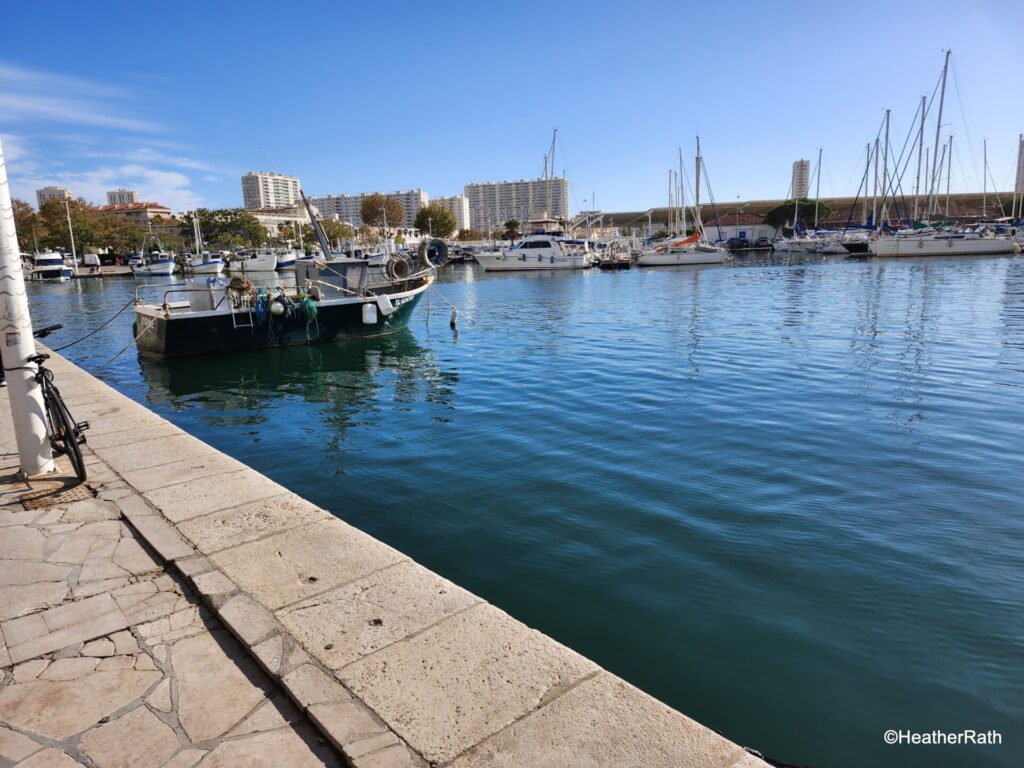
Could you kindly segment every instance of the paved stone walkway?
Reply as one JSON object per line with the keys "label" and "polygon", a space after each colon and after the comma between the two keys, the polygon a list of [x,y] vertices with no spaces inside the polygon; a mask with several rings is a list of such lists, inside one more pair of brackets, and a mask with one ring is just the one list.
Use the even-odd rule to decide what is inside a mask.
{"label": "paved stone walkway", "polygon": [[[118,766],[317,766],[341,764],[334,750],[181,579],[169,574],[162,561],[123,520],[114,498],[126,498],[132,494],[102,461],[89,454],[90,483],[72,492],[91,498],[54,504],[71,479],[64,475],[25,484],[16,480],[17,461],[5,391],[0,390],[0,625],[0,765],[33,768],[85,765],[107,768]],[[44,507],[25,509],[25,498]]]}
{"label": "paved stone walkway", "polygon": [[[4,569],[0,597],[3,679],[0,689],[0,761],[28,760],[27,765],[60,765],[74,759],[91,765],[313,765],[334,760],[304,720],[303,715],[353,768],[453,768],[516,767],[765,768],[762,760],[572,651],[197,439],[55,355],[50,364],[75,418],[91,421],[87,458],[95,499],[18,512],[27,485],[0,484]],[[0,407],[0,476],[14,471],[8,412]]]}

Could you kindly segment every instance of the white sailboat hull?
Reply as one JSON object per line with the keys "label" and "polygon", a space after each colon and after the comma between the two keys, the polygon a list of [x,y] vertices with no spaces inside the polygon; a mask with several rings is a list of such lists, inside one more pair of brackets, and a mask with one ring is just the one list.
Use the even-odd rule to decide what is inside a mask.
{"label": "white sailboat hull", "polygon": [[887,257],[956,256],[967,255],[1011,255],[1019,251],[1017,244],[1007,238],[905,237],[896,236],[876,239],[869,244],[871,255]]}
{"label": "white sailboat hull", "polygon": [[637,266],[662,266],[696,264],[710,264],[723,263],[728,255],[724,249],[710,248],[705,249],[697,248],[661,251],[653,250],[644,251],[638,258]]}

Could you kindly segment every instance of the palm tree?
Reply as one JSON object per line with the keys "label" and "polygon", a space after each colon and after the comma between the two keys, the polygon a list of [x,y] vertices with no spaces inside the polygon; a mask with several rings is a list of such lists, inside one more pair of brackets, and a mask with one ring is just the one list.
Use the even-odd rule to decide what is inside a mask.
{"label": "palm tree", "polygon": [[505,236],[512,242],[519,237],[519,229],[520,223],[517,219],[513,218],[504,223]]}

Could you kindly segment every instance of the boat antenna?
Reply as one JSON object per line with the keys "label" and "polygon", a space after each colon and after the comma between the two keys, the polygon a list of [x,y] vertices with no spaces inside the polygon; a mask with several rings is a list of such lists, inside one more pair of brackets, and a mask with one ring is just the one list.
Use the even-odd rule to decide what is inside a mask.
{"label": "boat antenna", "polygon": [[310,204],[304,193],[300,188],[300,195],[309,216],[325,259],[325,261],[330,259],[331,250],[329,242],[322,228],[318,218],[314,213]]}

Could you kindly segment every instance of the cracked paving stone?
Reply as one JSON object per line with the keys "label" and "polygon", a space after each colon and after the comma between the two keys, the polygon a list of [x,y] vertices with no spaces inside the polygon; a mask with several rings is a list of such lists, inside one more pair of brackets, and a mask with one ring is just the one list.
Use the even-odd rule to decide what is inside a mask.
{"label": "cracked paving stone", "polygon": [[179,747],[178,738],[172,729],[158,718],[147,707],[141,706],[128,713],[85,734],[80,741],[80,749],[99,768],[130,768],[143,765],[161,766]]}

